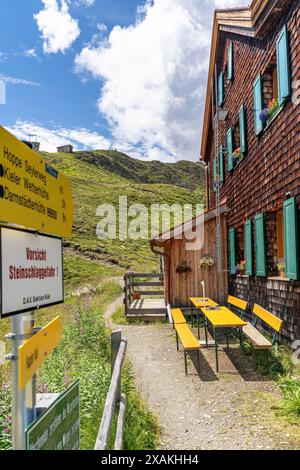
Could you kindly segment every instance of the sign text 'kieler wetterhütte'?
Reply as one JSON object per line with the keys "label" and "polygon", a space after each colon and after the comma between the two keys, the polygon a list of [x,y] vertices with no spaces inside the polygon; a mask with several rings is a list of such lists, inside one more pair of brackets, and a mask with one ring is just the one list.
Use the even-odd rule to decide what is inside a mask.
{"label": "sign text 'kieler wetterh\u00fctte'", "polygon": [[0,221],[21,226],[41,232],[66,237],[71,236],[73,219],[73,205],[71,188],[67,178],[46,162],[41,156],[0,126]]}
{"label": "sign text 'kieler wetterh\u00fctte'", "polygon": [[64,299],[63,278],[62,241],[60,238],[37,234],[30,232],[3,227],[0,227],[1,266],[1,317],[4,317],[23,312],[30,311],[47,306],[62,303]]}

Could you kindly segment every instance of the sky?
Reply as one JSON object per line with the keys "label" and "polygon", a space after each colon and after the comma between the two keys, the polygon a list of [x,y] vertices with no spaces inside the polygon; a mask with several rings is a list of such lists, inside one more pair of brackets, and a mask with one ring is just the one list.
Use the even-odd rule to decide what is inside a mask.
{"label": "sky", "polygon": [[6,103],[0,105],[0,123],[18,137],[27,140],[30,135],[40,141],[42,150],[55,151],[57,146],[72,143],[75,150],[88,149],[117,149],[139,159],[167,161],[189,160],[197,161],[199,157],[213,15],[214,9],[248,5],[250,0],[21,0],[2,0],[0,16],[0,80],[6,84]]}

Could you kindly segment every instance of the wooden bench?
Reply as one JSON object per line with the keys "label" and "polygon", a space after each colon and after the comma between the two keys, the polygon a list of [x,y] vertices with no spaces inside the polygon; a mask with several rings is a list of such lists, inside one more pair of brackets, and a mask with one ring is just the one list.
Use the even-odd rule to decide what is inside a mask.
{"label": "wooden bench", "polygon": [[187,324],[187,323],[186,319],[181,310],[182,309],[176,308],[178,309],[172,309],[171,311],[173,322],[173,326],[177,324]]}
{"label": "wooden bench", "polygon": [[[255,304],[253,310],[253,314],[255,317],[254,324],[248,323],[243,328],[243,333],[251,343],[254,349],[270,349],[274,345],[278,338],[278,334],[281,330],[283,321],[259,305]],[[259,319],[274,331],[272,342],[265,338],[265,336],[261,332],[257,330],[256,326]]]}
{"label": "wooden bench", "polygon": [[187,376],[187,355],[191,353],[196,351],[197,353],[198,366],[198,370],[200,370],[200,348],[201,348],[200,344],[187,324],[175,324],[176,337],[177,347],[178,352],[179,350],[179,338],[183,346],[184,352],[185,372]]}

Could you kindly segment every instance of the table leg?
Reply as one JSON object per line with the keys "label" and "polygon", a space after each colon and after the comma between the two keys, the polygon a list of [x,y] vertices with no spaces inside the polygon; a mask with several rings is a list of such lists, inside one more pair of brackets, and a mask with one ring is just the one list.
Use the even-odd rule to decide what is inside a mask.
{"label": "table leg", "polygon": [[243,339],[243,333],[242,328],[239,328],[240,344],[241,348],[245,347],[244,346]]}
{"label": "table leg", "polygon": [[179,351],[179,347],[178,334],[176,330],[176,337],[177,351]]}
{"label": "table leg", "polygon": [[198,334],[198,338],[200,341],[200,325],[199,322],[200,324],[199,319],[199,315],[197,312],[197,322]]}
{"label": "table leg", "polygon": [[185,365],[185,373],[187,376],[188,371],[187,373],[187,353],[188,352],[184,351],[184,355]]}
{"label": "table leg", "polygon": [[218,347],[217,336],[217,332],[215,328],[214,329],[214,334],[215,348],[216,364],[216,371],[219,372],[219,368],[218,355]]}
{"label": "table leg", "polygon": [[230,332],[226,331],[226,335],[227,345],[227,350],[229,347],[229,333]]}
{"label": "table leg", "polygon": [[208,347],[208,341],[207,326],[207,321],[205,317],[204,319],[205,335],[206,347]]}

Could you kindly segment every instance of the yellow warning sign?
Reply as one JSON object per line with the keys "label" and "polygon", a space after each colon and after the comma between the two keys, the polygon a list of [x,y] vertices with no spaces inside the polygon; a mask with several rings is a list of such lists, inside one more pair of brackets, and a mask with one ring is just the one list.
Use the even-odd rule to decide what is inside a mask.
{"label": "yellow warning sign", "polygon": [[73,205],[71,188],[67,178],[45,161],[41,156],[0,126],[0,221],[13,224],[64,237],[70,236],[72,232],[73,214]]}
{"label": "yellow warning sign", "polygon": [[62,332],[62,324],[61,317],[58,316],[46,326],[43,328],[31,338],[24,343],[23,345],[19,347],[18,360],[19,390],[22,390],[26,384],[41,366],[48,354],[50,354],[59,343]]}

